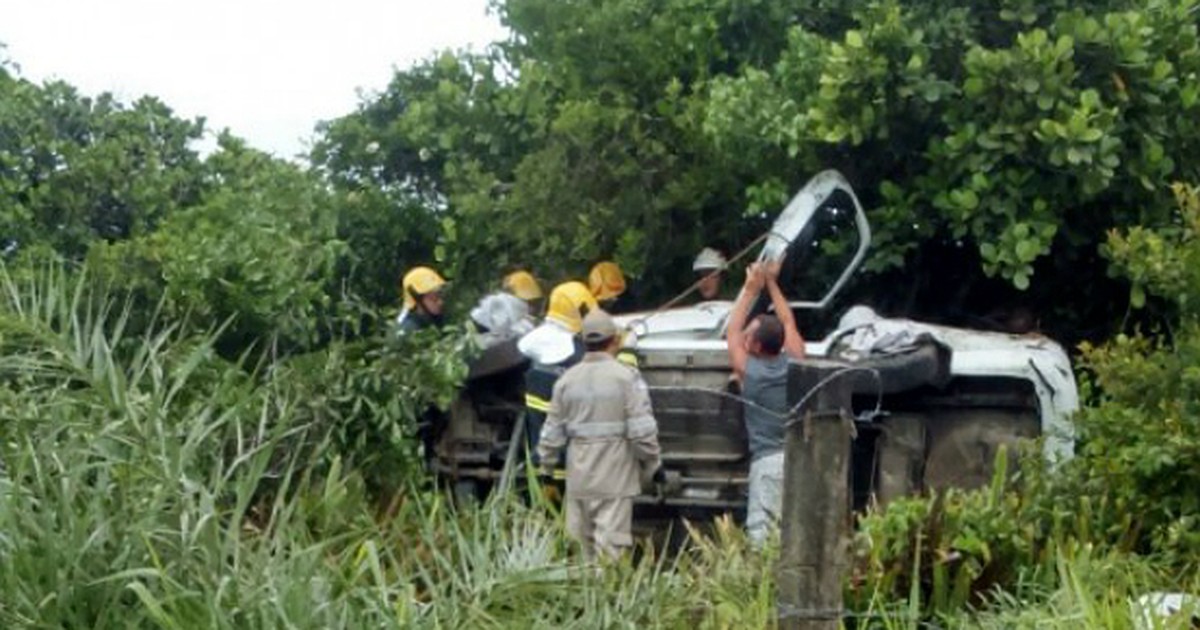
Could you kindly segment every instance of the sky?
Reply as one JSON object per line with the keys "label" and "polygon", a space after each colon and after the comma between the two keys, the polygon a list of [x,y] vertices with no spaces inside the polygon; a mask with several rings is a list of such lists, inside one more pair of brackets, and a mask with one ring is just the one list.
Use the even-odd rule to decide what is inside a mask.
{"label": "sky", "polygon": [[62,79],[89,94],[112,92],[127,103],[145,94],[156,95],[183,117],[205,116],[210,133],[226,127],[256,147],[289,159],[307,151],[316,122],[352,112],[363,94],[384,89],[393,72],[444,49],[472,47],[477,50],[506,35],[496,16],[487,12],[487,0],[341,0],[337,2],[293,0],[0,0],[0,55],[15,63],[21,76],[31,80]]}

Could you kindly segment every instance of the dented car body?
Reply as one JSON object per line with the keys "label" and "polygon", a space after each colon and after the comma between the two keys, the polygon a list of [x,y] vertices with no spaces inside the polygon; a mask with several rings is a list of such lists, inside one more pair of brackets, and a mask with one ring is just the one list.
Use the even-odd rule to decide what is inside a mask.
{"label": "dented car body", "polygon": [[[807,342],[808,361],[820,361],[884,372],[891,387],[881,392],[875,378],[859,378],[854,399],[857,433],[854,451],[855,493],[860,503],[872,498],[883,501],[928,488],[981,486],[989,480],[999,450],[1021,439],[1044,436],[1042,449],[1047,460],[1058,461],[1071,456],[1073,447],[1071,416],[1079,403],[1067,356],[1059,345],[1043,337],[972,331],[897,319],[880,319],[835,332],[822,341]],[[728,365],[728,354],[718,329],[733,304],[724,302],[701,304],[677,315],[667,314],[644,326],[635,344],[642,374],[651,389],[665,466],[680,476],[680,490],[661,501],[669,505],[726,508],[742,507],[749,461],[740,399]],[[872,334],[899,331],[914,343],[894,348],[886,354],[861,357],[848,343],[849,338],[869,327]],[[789,391],[793,405],[807,392]]]}
{"label": "dented car body", "polygon": [[[823,339],[806,341],[806,361],[858,369],[853,398],[857,429],[852,467],[855,498],[860,505],[869,500],[884,501],[923,489],[980,486],[989,481],[998,452],[1020,439],[1043,437],[1044,458],[1055,462],[1071,456],[1074,436],[1070,417],[1079,404],[1068,356],[1058,344],[1043,336],[977,331],[881,317],[866,307],[849,308],[836,329]],[[679,309],[621,317],[621,323],[633,332],[626,344],[638,355],[641,372],[651,389],[666,466],[679,475],[680,485],[675,495],[660,499],[669,504],[735,509],[744,505],[748,455],[741,402],[729,366],[724,331],[734,302],[714,301]],[[870,243],[870,226],[853,190],[839,172],[826,171],[816,176],[795,196],[773,226],[759,259],[782,263],[781,284],[796,310],[827,308],[864,258]],[[794,405],[807,394],[793,377],[788,396]]]}
{"label": "dented car body", "polygon": [[[990,480],[998,452],[1021,439],[1041,437],[1045,459],[1054,462],[1071,456],[1074,436],[1070,417],[1078,406],[1076,385],[1067,355],[1057,343],[1043,336],[977,331],[881,317],[861,306],[848,309],[834,331],[820,339],[806,341],[807,362],[823,362],[856,369],[853,403],[857,429],[852,462],[854,495],[859,505],[933,488],[979,486]],[[651,393],[665,465],[675,483],[669,493],[639,496],[639,502],[683,508],[738,510],[745,506],[749,459],[741,398],[729,366],[725,332],[733,301],[711,301],[680,308],[625,315],[616,319],[627,331],[626,348],[634,353]],[[870,244],[870,226],[853,190],[839,172],[826,171],[817,175],[794,197],[775,222],[758,260],[781,262],[780,283],[796,311],[827,309],[864,259]],[[520,413],[510,393],[499,406],[477,402],[495,397],[472,385],[457,405],[438,457],[441,470],[460,480],[499,478],[498,462],[519,457]],[[788,395],[794,405],[808,393],[794,377]],[[514,383],[485,369],[487,376],[511,390]],[[761,298],[754,312],[766,311],[768,302]]]}

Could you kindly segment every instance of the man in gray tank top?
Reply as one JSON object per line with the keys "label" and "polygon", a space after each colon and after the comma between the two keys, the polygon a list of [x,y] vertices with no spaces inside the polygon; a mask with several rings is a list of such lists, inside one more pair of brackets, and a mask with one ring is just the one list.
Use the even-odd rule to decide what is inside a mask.
{"label": "man in gray tank top", "polygon": [[[742,384],[743,397],[750,403],[745,406],[744,414],[750,449],[749,495],[746,524],[747,533],[753,545],[761,547],[771,528],[777,524],[782,502],[784,427],[788,406],[786,386],[789,359],[799,360],[805,357],[804,341],[798,330],[789,304],[778,285],[779,263],[769,264],[755,263],[748,268],[745,283],[731,314],[727,335],[727,345],[732,369]],[[775,314],[762,314],[747,324],[750,309],[764,288],[768,291]]]}

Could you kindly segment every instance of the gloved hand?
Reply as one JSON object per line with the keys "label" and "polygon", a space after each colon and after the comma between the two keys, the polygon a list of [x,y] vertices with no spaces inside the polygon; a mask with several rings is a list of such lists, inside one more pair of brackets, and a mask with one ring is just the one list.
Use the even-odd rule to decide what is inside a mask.
{"label": "gloved hand", "polygon": [[652,481],[655,485],[660,486],[667,483],[666,472],[664,467],[660,465],[654,472],[651,478]]}
{"label": "gloved hand", "polygon": [[660,502],[666,498],[680,493],[682,480],[679,471],[669,471],[660,465],[653,473],[651,478],[653,485],[654,493],[658,498]]}
{"label": "gloved hand", "polygon": [[530,463],[534,469],[534,473],[540,480],[545,481],[552,479],[554,471],[553,462],[543,462],[540,456],[536,452],[531,454]]}

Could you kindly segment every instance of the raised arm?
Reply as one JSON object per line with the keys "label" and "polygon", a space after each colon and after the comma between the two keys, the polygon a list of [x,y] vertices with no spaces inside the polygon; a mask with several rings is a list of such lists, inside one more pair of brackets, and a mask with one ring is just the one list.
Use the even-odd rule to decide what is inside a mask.
{"label": "raised arm", "polygon": [[762,273],[756,262],[747,269],[745,282],[731,313],[726,334],[727,345],[731,368],[740,379],[744,374],[748,358],[745,341],[745,331],[749,310],[761,291],[763,283]]}
{"label": "raised arm", "polygon": [[766,284],[776,315],[784,329],[784,350],[792,359],[801,360],[805,358],[806,353],[804,340],[798,329],[790,304],[777,283],[780,267],[779,263],[773,263],[766,268]]}

